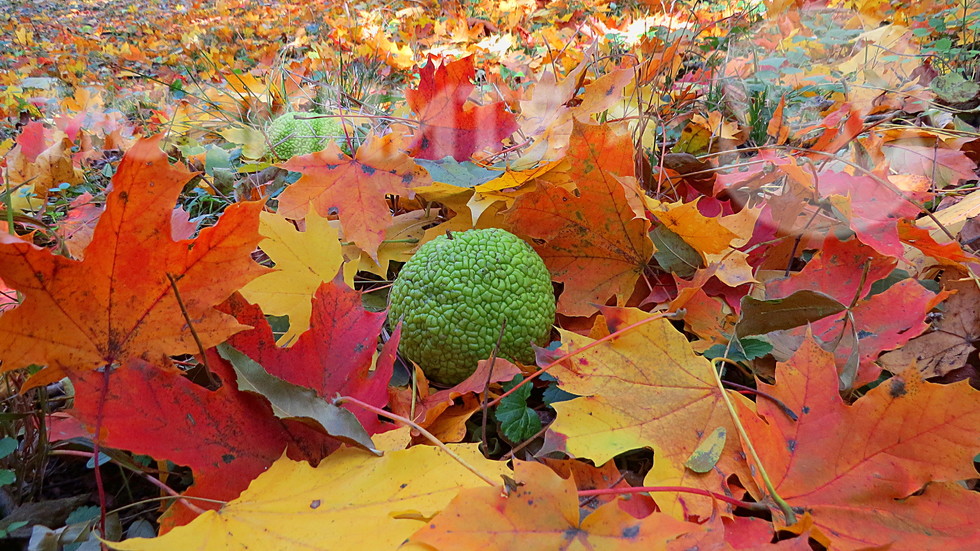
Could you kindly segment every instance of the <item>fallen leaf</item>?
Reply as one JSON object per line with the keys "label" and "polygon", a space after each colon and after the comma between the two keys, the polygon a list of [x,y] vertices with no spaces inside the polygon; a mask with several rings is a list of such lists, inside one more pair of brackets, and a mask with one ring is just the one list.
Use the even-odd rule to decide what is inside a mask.
{"label": "fallen leaf", "polygon": [[262,366],[227,344],[222,344],[215,348],[219,355],[231,364],[235,371],[239,390],[260,395],[268,401],[275,416],[280,419],[304,422],[311,421],[328,434],[350,445],[356,445],[373,452],[377,452],[369,436],[351,412],[335,405],[317,396],[312,389],[289,383],[268,373]]}
{"label": "fallen leaf", "polygon": [[779,330],[784,330],[802,326],[845,310],[845,306],[833,298],[820,292],[809,290],[799,290],[784,298],[767,300],[759,300],[749,296],[743,297],[741,318],[736,328],[736,334],[740,336],[757,335]]}
{"label": "fallen leaf", "polygon": [[448,156],[458,161],[468,160],[473,154],[486,148],[496,151],[502,148],[501,141],[518,129],[514,115],[508,111],[504,101],[481,105],[466,102],[474,89],[475,70],[473,57],[469,56],[450,62],[443,62],[437,69],[434,57],[430,56],[426,65],[419,70],[420,80],[417,88],[404,90],[406,102],[418,116],[419,129],[410,148],[416,158],[437,160]]}
{"label": "fallen leaf", "polygon": [[[70,413],[91,430],[101,425],[101,445],[147,455],[189,467],[194,471],[195,483],[184,495],[221,500],[233,499],[257,476],[268,468],[290,446],[290,456],[298,459],[320,460],[340,444],[302,423],[283,421],[275,418],[267,401],[260,396],[239,391],[235,383],[236,375],[230,367],[218,362],[211,366],[222,386],[212,391],[194,383],[175,369],[158,367],[139,359],[131,359],[108,374],[92,370],[81,371],[72,377],[75,393],[75,406]],[[161,521],[164,528],[186,523],[198,515],[177,501]],[[212,503],[194,501],[196,505],[205,509],[218,507]],[[139,404],[139,414],[134,414],[133,404]]]}
{"label": "fallen leaf", "polygon": [[129,358],[142,357],[160,365],[170,365],[169,356],[198,351],[198,346],[188,328],[168,275],[173,278],[198,336],[206,347],[217,344],[243,327],[213,308],[241,286],[265,271],[249,258],[258,241],[258,203],[238,203],[227,208],[216,226],[204,229],[194,240],[173,241],[171,235],[171,213],[179,192],[192,175],[182,167],[170,165],[159,147],[161,136],[141,141],[125,156],[113,181],[113,189],[82,262],[61,257],[7,234],[0,234],[0,276],[26,296],[22,305],[0,318],[0,350],[4,372],[34,363],[57,371],[46,375],[56,377],[126,362]]}
{"label": "fallen leaf", "polygon": [[474,488],[462,491],[444,510],[410,538],[411,542],[424,544],[436,549],[476,549],[508,551],[519,548],[569,550],[660,550],[705,547],[722,544],[723,533],[719,521],[702,525],[673,519],[662,513],[654,513],[640,520],[620,509],[617,502],[608,503],[581,519],[574,480],[564,480],[545,466],[534,463],[515,461],[515,477],[518,487],[505,496],[496,488]]}
{"label": "fallen leaf", "polygon": [[[110,548],[122,551],[145,551],[182,549],[188,551],[242,551],[250,549],[322,549],[340,541],[345,548],[376,550],[395,549],[449,503],[459,491],[487,484],[443,451],[429,446],[417,446],[407,450],[390,452],[379,458],[358,449],[341,449],[320,463],[318,467],[282,458],[255,479],[239,498],[227,504],[219,511],[208,511],[186,526],[173,529],[165,535],[153,539],[134,538],[121,542],[109,542]],[[504,463],[484,459],[474,444],[450,448],[484,475],[492,477],[509,472]]]}
{"label": "fallen leaf", "polygon": [[[222,306],[222,310],[234,315],[240,323],[253,327],[226,340],[229,344],[256,362],[272,375],[293,384],[312,389],[323,399],[332,400],[339,394],[353,397],[380,408],[387,404],[387,386],[391,377],[398,339],[394,333],[374,362],[378,339],[385,320],[384,313],[367,312],[363,307],[360,293],[347,287],[339,278],[334,281],[322,284],[314,296],[309,330],[301,335],[290,348],[277,347],[270,327],[259,308],[246,302],[240,295],[235,295]],[[374,413],[356,407],[352,412],[370,434],[391,428],[391,424],[382,423]],[[215,364],[224,361],[209,350],[209,357]]]}
{"label": "fallen leaf", "polygon": [[559,312],[569,315],[590,315],[611,297],[616,295],[618,304],[623,304],[632,292],[635,282],[648,263],[654,251],[648,233],[650,222],[637,216],[631,202],[638,199],[634,181],[632,192],[628,192],[620,176],[632,175],[632,146],[629,136],[615,127],[586,125],[576,122],[568,152],[570,178],[577,184],[577,194],[561,188],[545,187],[518,198],[507,218],[516,234],[544,240],[544,244],[532,242],[533,247],[541,255],[555,280],[566,285],[558,303]]}
{"label": "fallen leaf", "polygon": [[337,230],[329,225],[328,220],[311,211],[305,217],[306,231],[299,232],[295,226],[280,215],[267,212],[260,213],[259,232],[264,238],[258,245],[276,265],[273,270],[253,280],[242,288],[240,292],[245,299],[260,306],[266,315],[289,316],[289,328],[279,339],[279,344],[292,343],[301,334],[308,329],[313,295],[323,282],[333,281],[344,262]]}
{"label": "fallen leaf", "polygon": [[[980,524],[972,513],[980,504],[980,495],[952,484],[941,483],[976,477],[973,462],[978,446],[975,429],[980,420],[980,393],[964,382],[941,386],[923,381],[917,371],[907,371],[880,384],[848,407],[838,393],[833,357],[809,337],[789,362],[777,365],[776,385],[759,384],[759,389],[774,397],[800,417],[794,422],[772,400],[757,401],[758,418],[741,407],[740,417],[778,494],[791,505],[813,515],[814,524],[828,541],[821,541],[825,546],[846,550],[895,545],[919,549],[967,549],[980,538]],[[781,513],[774,512],[779,528]],[[925,486],[925,494],[916,495]]]}
{"label": "fallen leaf", "polygon": [[[688,486],[724,492],[726,473],[739,472],[744,464],[736,457],[738,444],[729,438],[716,468],[705,474],[696,474],[685,467],[685,463],[707,434],[722,426],[730,435],[735,429],[713,375],[711,362],[694,353],[688,340],[665,319],[656,319],[629,331],[610,341],[578,353],[549,370],[559,381],[561,389],[581,397],[553,404],[558,416],[550,430],[564,435],[567,451],[577,457],[589,458],[600,464],[623,452],[646,447],[654,449],[655,463],[645,482],[650,485]],[[712,508],[711,499],[689,494],[679,494],[670,501],[655,498],[662,509],[681,519],[684,515],[710,516]],[[644,320],[651,315],[633,309],[604,308],[610,331]],[[591,344],[594,340],[561,330],[564,353],[579,350]],[[731,398],[739,401],[738,395],[730,393]]]}
{"label": "fallen leaf", "polygon": [[428,183],[427,172],[396,147],[397,135],[391,134],[384,137],[371,136],[358,149],[352,158],[343,153],[335,142],[330,142],[323,151],[295,157],[279,166],[303,174],[298,181],[286,188],[279,198],[279,214],[288,219],[299,219],[306,216],[312,206],[320,216],[326,218],[332,209],[338,210],[345,237],[375,259],[386,229],[392,222],[386,195],[411,196],[414,188]]}
{"label": "fallen leaf", "polygon": [[917,368],[925,379],[944,375],[967,364],[969,357],[976,352],[976,343],[980,342],[980,294],[975,281],[968,279],[960,279],[964,274],[954,271],[943,273],[941,281],[945,289],[955,293],[945,301],[942,316],[932,324],[930,330],[916,337],[900,348],[883,354],[877,362],[884,368],[894,373],[899,373],[911,367]]}

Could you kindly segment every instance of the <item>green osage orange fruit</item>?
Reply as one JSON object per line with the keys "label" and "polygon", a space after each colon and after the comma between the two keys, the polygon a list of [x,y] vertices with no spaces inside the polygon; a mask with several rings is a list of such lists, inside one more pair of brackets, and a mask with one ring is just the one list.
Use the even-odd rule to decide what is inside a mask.
{"label": "green osage orange fruit", "polygon": [[458,384],[474,372],[480,359],[488,359],[501,335],[501,326],[506,322],[497,356],[522,363],[533,363],[534,355],[531,343],[547,345],[554,319],[556,306],[550,275],[541,258],[526,242],[509,232],[499,229],[479,229],[440,236],[424,244],[403,267],[390,292],[389,320],[393,327],[400,319],[403,323],[399,350],[404,356],[418,364],[430,380],[447,385]]}
{"label": "green osage orange fruit", "polygon": [[304,155],[320,151],[325,148],[329,139],[344,137],[344,127],[339,117],[325,117],[316,113],[291,112],[282,115],[274,120],[269,126],[266,133],[270,144],[276,156],[280,159],[285,160],[298,155]]}

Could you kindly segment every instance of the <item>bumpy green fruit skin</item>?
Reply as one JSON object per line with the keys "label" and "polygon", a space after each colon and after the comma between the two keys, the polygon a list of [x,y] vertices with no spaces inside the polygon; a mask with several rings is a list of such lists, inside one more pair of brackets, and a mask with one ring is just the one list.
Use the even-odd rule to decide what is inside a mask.
{"label": "bumpy green fruit skin", "polygon": [[333,137],[343,136],[343,127],[338,118],[319,116],[315,113],[290,112],[280,116],[271,123],[267,131],[267,136],[277,157],[284,160],[297,155],[305,155],[322,150],[326,145],[328,140]]}
{"label": "bumpy green fruit skin", "polygon": [[457,384],[473,373],[479,360],[488,358],[496,345],[504,318],[506,326],[498,353],[499,357],[530,364],[535,358],[530,343],[546,344],[554,319],[556,307],[550,275],[541,258],[525,241],[502,229],[484,229],[453,233],[451,239],[443,235],[423,245],[403,267],[390,292],[389,320],[393,327],[398,320],[403,320],[400,350],[406,357],[419,364],[430,380],[447,385]]}

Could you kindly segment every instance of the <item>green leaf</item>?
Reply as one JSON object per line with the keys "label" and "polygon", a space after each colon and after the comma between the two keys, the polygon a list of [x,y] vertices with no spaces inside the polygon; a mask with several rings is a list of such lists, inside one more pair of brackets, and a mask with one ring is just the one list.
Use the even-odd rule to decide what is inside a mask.
{"label": "green leaf", "polygon": [[0,486],[5,486],[13,483],[16,481],[16,477],[15,473],[11,470],[7,469],[0,469]]}
{"label": "green leaf", "polygon": [[653,229],[649,235],[655,246],[656,250],[654,257],[660,266],[665,270],[684,278],[692,276],[703,264],[701,254],[688,244],[679,236],[661,224]]}
{"label": "green leaf", "polygon": [[14,452],[18,447],[18,441],[11,437],[5,437],[0,440],[0,458],[4,458],[8,456]]}
{"label": "green leaf", "polygon": [[238,386],[240,390],[259,394],[268,400],[276,417],[284,419],[312,420],[321,426],[329,435],[372,452],[378,454],[370,437],[357,419],[350,411],[327,402],[321,398],[311,389],[290,383],[270,374],[259,364],[227,343],[218,346],[217,350],[220,356],[231,363],[238,377]]}
{"label": "green leaf", "polygon": [[769,354],[773,350],[773,345],[768,341],[761,337],[746,337],[740,338],[733,337],[731,345],[715,344],[703,353],[704,357],[711,359],[722,357],[726,357],[737,362],[743,362],[755,359]]}
{"label": "green leaf", "polygon": [[[516,443],[523,442],[541,430],[542,426],[541,421],[536,412],[527,406],[527,401],[533,388],[529,383],[521,387],[515,392],[503,399],[497,407],[495,413],[495,417],[500,424],[503,435],[512,442]],[[509,383],[503,386],[507,390],[514,387],[524,378],[519,374]]]}
{"label": "green leaf", "polygon": [[720,458],[726,442],[727,433],[725,427],[717,427],[714,431],[705,438],[692,453],[688,460],[684,464],[691,470],[698,473],[705,473],[711,471],[715,466]]}

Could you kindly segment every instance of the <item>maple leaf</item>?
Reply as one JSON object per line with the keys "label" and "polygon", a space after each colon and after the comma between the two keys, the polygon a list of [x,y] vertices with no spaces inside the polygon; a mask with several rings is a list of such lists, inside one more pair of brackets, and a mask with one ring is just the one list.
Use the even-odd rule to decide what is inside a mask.
{"label": "maple leaf", "polygon": [[587,120],[594,114],[612,108],[622,97],[624,88],[632,81],[635,75],[633,68],[614,70],[583,86],[586,79],[584,73],[590,64],[589,60],[584,60],[558,83],[555,73],[549,70],[544,71],[528,92],[532,98],[521,101],[521,128],[524,134],[536,138],[531,147],[523,153],[518,163],[524,165],[536,162],[558,159],[568,144],[575,119]]}
{"label": "maple leaf", "polygon": [[956,292],[944,303],[943,316],[932,325],[932,330],[918,336],[899,349],[883,354],[877,361],[882,367],[896,374],[914,365],[927,378],[945,375],[949,372],[967,365],[968,359],[976,350],[976,342],[980,341],[980,291],[971,279],[964,277],[964,273],[951,270],[943,274],[941,281],[945,289]]}
{"label": "maple leaf", "polygon": [[0,351],[4,372],[34,363],[55,368],[47,377],[61,377],[58,373],[83,371],[126,361],[130,357],[143,357],[152,362],[169,365],[169,356],[198,350],[168,277],[175,281],[188,314],[205,347],[215,345],[243,327],[212,307],[265,270],[249,258],[259,239],[257,231],[260,203],[240,203],[227,208],[217,225],[203,230],[196,239],[176,241],[171,238],[171,213],[179,192],[192,175],[179,165],[173,167],[159,148],[160,136],[138,142],[121,162],[105,207],[83,261],[69,260],[9,235],[0,235],[0,276],[26,295],[22,305],[0,318]]}
{"label": "maple leaf", "polygon": [[77,184],[82,181],[81,171],[74,167],[71,156],[72,144],[68,139],[61,139],[37,154],[35,159],[31,160],[28,152],[19,145],[9,152],[6,162],[6,188],[15,191],[11,196],[13,210],[38,210],[44,206],[49,189],[64,183]]}
{"label": "maple leaf", "polygon": [[427,428],[443,442],[458,442],[466,435],[465,421],[481,407],[481,402],[474,398],[485,390],[489,383],[509,381],[522,372],[517,366],[505,360],[498,358],[492,363],[485,360],[479,360],[477,369],[466,379],[453,387],[435,392],[431,392],[423,373],[417,367],[418,395],[418,402],[410,387],[403,392],[392,389],[394,396],[391,411],[410,418],[423,428]]}
{"label": "maple leaf", "polygon": [[581,316],[589,315],[614,295],[622,305],[632,292],[637,279],[650,260],[655,248],[648,235],[649,221],[636,215],[641,194],[633,180],[626,182],[621,177],[633,174],[632,141],[620,127],[588,125],[576,122],[569,147],[569,177],[577,186],[576,194],[559,187],[545,187],[519,197],[506,218],[516,233],[543,240],[545,244],[531,243],[541,255],[555,280],[566,285],[558,303],[558,310],[566,315]]}
{"label": "maple leaf", "polygon": [[306,228],[302,233],[280,215],[262,211],[260,215],[259,233],[265,238],[258,245],[275,264],[274,270],[253,280],[239,291],[245,299],[260,306],[266,315],[289,316],[289,328],[279,339],[280,344],[290,343],[309,328],[312,297],[321,284],[333,280],[344,262],[337,230],[330,226],[327,220],[314,212],[308,212],[305,218]]}
{"label": "maple leaf", "polygon": [[697,200],[688,203],[668,204],[661,204],[658,209],[652,211],[654,216],[665,226],[682,239],[704,257],[710,255],[721,253],[729,247],[736,234],[721,224],[719,219],[705,216],[698,211]]}
{"label": "maple leaf", "polygon": [[[212,391],[192,382],[176,370],[161,368],[134,357],[110,373],[89,370],[76,373],[72,378],[75,391],[74,407],[69,413],[91,429],[101,427],[100,441],[102,445],[169,460],[192,468],[196,482],[184,495],[223,500],[232,499],[279,457],[288,446],[293,447],[290,454],[298,459],[319,460],[338,447],[338,442],[302,423],[281,421],[275,418],[267,401],[260,396],[238,391],[234,370],[222,363],[212,363],[214,373],[222,383],[222,387]],[[165,525],[170,526],[186,523],[197,515],[177,502],[168,513]],[[138,414],[134,412],[133,404],[139,404]],[[206,509],[208,504],[194,502]]]}
{"label": "maple leaf", "polygon": [[47,148],[46,139],[47,130],[42,122],[38,121],[30,121],[23,129],[20,135],[17,137],[16,142],[21,147],[21,151],[28,163],[34,163],[39,155]]}
{"label": "maple leaf", "polygon": [[792,506],[810,513],[822,537],[814,535],[824,546],[846,550],[895,545],[913,549],[970,548],[980,537],[980,525],[974,513],[980,504],[980,495],[951,484],[928,484],[976,477],[973,460],[979,446],[975,429],[980,421],[980,394],[965,381],[947,386],[924,382],[914,369],[885,381],[848,407],[839,396],[832,356],[809,337],[789,361],[777,365],[775,386],[759,383],[759,389],[775,397],[800,417],[794,422],[772,400],[757,401],[758,417],[742,409],[740,417],[778,494]]}
{"label": "maple leaf", "polygon": [[18,294],[15,289],[8,287],[0,278],[0,314],[14,307],[19,304]]}
{"label": "maple leaf", "polygon": [[472,83],[476,75],[472,55],[452,62],[445,62],[436,69],[434,58],[430,56],[427,64],[419,70],[420,78],[418,88],[405,90],[405,101],[418,116],[419,129],[410,148],[415,158],[435,160],[449,156],[458,161],[467,160],[475,153],[486,148],[498,151],[501,147],[501,141],[518,129],[514,114],[509,112],[504,102],[496,102],[480,106],[466,102],[476,86]]}
{"label": "maple leaf", "polygon": [[[321,284],[313,299],[308,331],[300,335],[290,349],[277,346],[270,327],[259,308],[246,303],[239,295],[232,296],[221,309],[235,316],[240,323],[254,327],[227,339],[229,344],[265,368],[269,373],[290,383],[312,389],[328,402],[340,394],[355,397],[376,407],[384,407],[388,401],[387,386],[392,373],[398,339],[394,334],[378,357],[377,366],[373,365],[377,340],[385,321],[385,314],[366,311],[361,303],[361,294],[347,287],[339,278],[333,281]],[[376,415],[356,407],[352,412],[370,434],[391,427],[381,423]],[[212,350],[208,356],[215,364],[223,361]]]}
{"label": "maple leaf", "polygon": [[[882,292],[869,296],[871,286],[891,273],[897,260],[879,254],[856,239],[841,242],[831,233],[825,240],[822,248],[802,271],[788,278],[770,281],[766,288],[768,298],[782,298],[800,290],[816,290],[832,297],[842,304],[850,306],[845,315],[833,315],[812,323],[810,330],[824,342],[834,346],[843,387],[848,388],[874,380],[880,372],[880,367],[873,362],[882,351],[895,349],[926,330],[925,316],[940,302],[947,297],[949,293],[933,293],[914,280],[907,278],[892,285]],[[800,327],[790,333],[802,337],[807,328]]]}
{"label": "maple leaf", "polygon": [[411,542],[424,544],[436,549],[476,549],[508,551],[519,548],[565,550],[665,550],[669,549],[712,548],[723,545],[724,531],[719,520],[702,525],[676,520],[662,513],[653,513],[640,520],[620,508],[618,502],[607,503],[581,519],[574,480],[561,478],[546,466],[531,462],[515,461],[514,478],[518,485],[505,496],[496,488],[479,487],[461,491],[445,509],[411,537]]}
{"label": "maple leaf", "polygon": [[[282,458],[257,478],[239,498],[226,504],[220,511],[208,511],[189,524],[154,539],[133,538],[120,543],[109,543],[111,548],[123,551],[187,550],[226,551],[245,549],[320,549],[340,541],[345,549],[395,549],[430,518],[446,506],[459,490],[487,484],[442,450],[427,446],[418,446],[407,450],[389,452],[380,458],[358,449],[344,448],[329,456],[316,467]],[[475,445],[463,445],[450,448],[482,474],[493,477],[510,472],[504,462],[485,460]]]}
{"label": "maple leaf", "polygon": [[904,197],[870,176],[853,176],[847,173],[827,171],[820,174],[818,187],[821,194],[830,197],[832,203],[843,215],[860,240],[872,247],[881,254],[900,257],[904,251],[898,236],[898,220],[903,218],[914,219],[919,212],[918,208]]}
{"label": "maple leaf", "polygon": [[962,151],[931,136],[905,136],[887,141],[882,147],[882,151],[887,158],[891,169],[902,174],[914,174],[924,176],[932,180],[939,189],[957,185],[962,181],[975,179],[976,164]]}
{"label": "maple leaf", "polygon": [[[559,379],[561,388],[580,397],[553,405],[558,415],[550,430],[565,436],[565,448],[574,456],[589,458],[600,464],[625,451],[646,447],[654,449],[655,464],[646,481],[650,485],[682,485],[722,492],[728,474],[742,470],[744,465],[736,456],[738,443],[727,442],[717,469],[701,475],[685,468],[685,463],[705,436],[721,426],[734,435],[735,429],[711,370],[711,362],[694,353],[688,340],[665,319],[656,319],[629,331],[610,341],[581,352],[551,369],[550,373]],[[687,514],[711,515],[711,500],[685,494],[672,502],[658,500],[661,509],[680,515],[679,507],[685,508]],[[644,320],[650,315],[634,309],[617,309],[603,308],[610,331]],[[575,351],[591,344],[594,340],[562,330],[563,351]]]}
{"label": "maple leaf", "polygon": [[70,203],[68,214],[61,222],[56,233],[63,239],[66,247],[72,258],[79,259],[83,258],[84,250],[92,240],[94,233],[94,229],[103,210],[101,206],[93,205],[93,197],[89,192],[85,192]]}
{"label": "maple leaf", "polygon": [[289,219],[299,219],[305,216],[312,206],[319,215],[326,218],[334,207],[338,210],[345,236],[377,261],[377,249],[384,238],[385,230],[391,223],[391,216],[385,194],[412,196],[412,188],[428,183],[426,172],[409,157],[396,149],[396,134],[390,134],[384,137],[371,136],[357,150],[353,159],[343,153],[335,142],[330,142],[324,150],[313,154],[294,157],[281,165],[285,169],[301,173],[300,179],[285,190],[279,198],[279,214]]}

